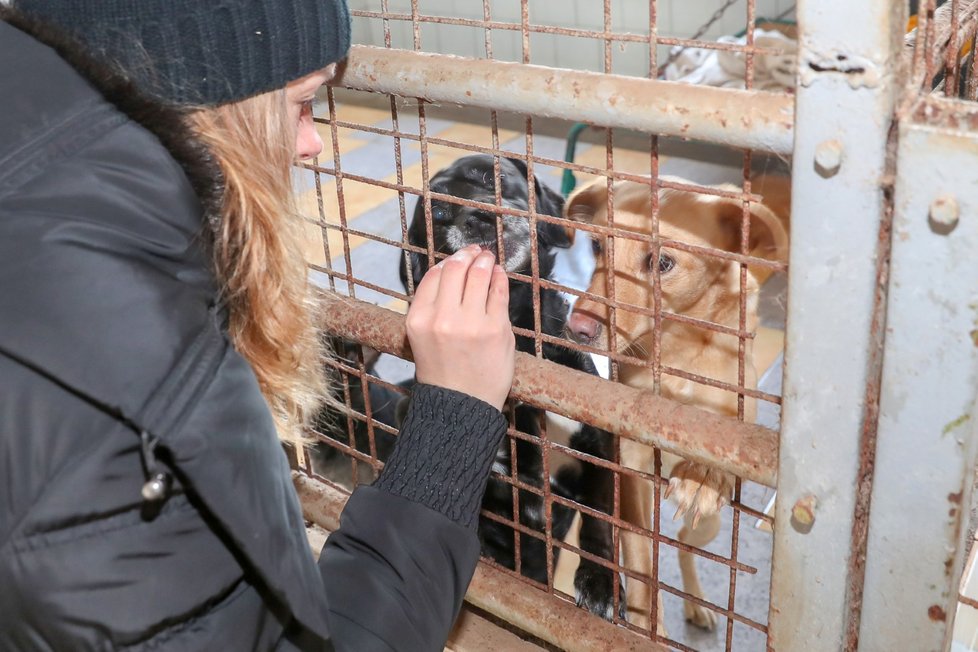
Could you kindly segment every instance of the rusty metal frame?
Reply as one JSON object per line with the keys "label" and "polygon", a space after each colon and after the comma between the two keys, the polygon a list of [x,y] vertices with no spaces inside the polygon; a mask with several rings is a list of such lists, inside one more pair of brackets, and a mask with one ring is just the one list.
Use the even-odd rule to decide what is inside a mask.
{"label": "rusty metal frame", "polygon": [[523,64],[367,46],[354,46],[333,84],[354,89],[539,116],[586,122],[596,125],[634,129],[643,132],[697,139],[737,147],[784,154],[792,152],[794,98],[788,94],[698,86],[650,79],[557,69]]}
{"label": "rusty metal frame", "polygon": [[[520,400],[592,425],[614,431],[622,436],[675,453],[692,460],[726,470],[740,477],[773,487],[776,483],[777,433],[763,427],[707,412],[660,397],[650,392],[615,384],[524,354],[518,354],[512,395]],[[334,294],[323,293],[323,327],[330,333],[359,341],[377,350],[410,360],[411,356],[406,344],[403,316],[382,308],[344,298]]]}
{"label": "rusty metal frame", "polygon": [[[400,175],[400,142],[418,140],[426,179],[428,142],[503,156],[495,129],[497,110],[526,115],[526,164],[557,164],[614,178],[629,178],[613,170],[613,131],[607,131],[607,170],[567,164],[534,155],[532,116],[554,117],[794,156],[791,264],[804,272],[790,277],[782,447],[774,432],[564,369],[529,355],[519,355],[513,394],[518,399],[778,489],[769,625],[747,622],[768,634],[768,649],[926,649],[946,646],[961,560],[963,500],[975,460],[974,403],[978,322],[968,311],[947,312],[957,337],[920,346],[925,328],[914,291],[915,267],[933,266],[942,278],[953,272],[949,262],[977,245],[974,227],[962,224],[936,238],[934,224],[920,218],[931,199],[914,170],[933,163],[928,189],[955,193],[959,210],[978,209],[978,199],[965,190],[964,170],[975,170],[976,139],[950,142],[953,130],[978,128],[978,111],[954,101],[916,97],[943,68],[952,95],[964,70],[957,51],[978,30],[978,1],[950,0],[944,24],[924,17],[915,49],[903,45],[904,7],[879,0],[854,5],[838,1],[802,3],[797,96],[681,85],[654,80],[529,66],[529,33],[544,32],[605,40],[605,73],[609,73],[612,42],[649,42],[652,70],[656,45],[670,42],[656,35],[653,4],[648,36],[611,32],[606,1],[604,32],[529,25],[525,0],[520,23],[490,20],[489,0],[483,0],[485,21],[422,16],[415,0],[410,14],[389,14],[385,0],[382,12],[359,12],[360,17],[384,19],[386,49],[356,46],[335,85],[391,95],[392,129],[368,127],[338,121],[330,93],[328,124],[334,133],[334,166],[307,165],[312,171],[398,190],[403,232],[406,228],[405,194],[417,194],[430,220],[430,200],[464,202],[419,188],[346,175],[340,167],[335,134],[339,126],[381,133],[395,139]],[[526,581],[483,564],[469,599],[565,649],[649,649],[650,640],[592,618],[582,624],[565,598],[543,596]],[[324,299],[327,330],[410,360],[400,315],[329,293]],[[447,102],[490,109],[494,141],[489,149],[427,137],[424,102]],[[420,23],[485,27],[487,59],[468,59],[421,52]],[[903,512],[941,535],[927,542],[927,556],[947,562],[924,567],[892,552]],[[308,517],[329,527],[345,500],[344,494],[297,477]],[[737,500],[730,558],[709,557],[731,569],[727,606],[703,603],[727,619],[727,649],[734,621],[736,571],[751,571],[736,560],[739,514],[759,516]],[[492,60],[490,30],[519,30],[523,37],[523,64]],[[771,265],[746,255],[751,153],[745,152],[743,191],[730,194],[745,203],[741,254],[719,254],[741,264],[741,294],[748,264]],[[933,313],[978,300],[960,278],[926,297]],[[399,130],[395,97],[418,98],[419,134]],[[388,20],[412,21],[415,50],[392,50]],[[743,356],[737,385],[690,379],[738,393],[742,419],[744,398],[778,399],[744,387]],[[753,75],[753,2],[748,3],[748,45],[726,48],[745,52],[748,90]],[[577,226],[609,241],[636,237],[610,223],[607,227]],[[910,498],[898,490],[910,466],[922,473],[918,494]],[[739,327],[695,324],[747,340],[743,303]],[[919,454],[919,432],[941,435],[925,462]],[[895,608],[891,599],[924,577],[929,585]],[[932,377],[928,393],[908,378],[910,363]],[[650,136],[652,186],[668,186],[657,174],[657,136]],[[685,598],[692,597],[653,578],[638,578],[611,561],[615,570]],[[352,458],[380,469],[377,458],[332,441]],[[534,212],[502,210],[497,192],[495,211],[536,221],[554,219]],[[641,531],[619,519],[617,483],[614,514],[598,515],[622,530]],[[561,500],[519,481],[515,472],[506,481],[523,491],[542,492],[548,505]],[[321,222],[322,229],[372,237],[349,228],[341,211],[339,226]],[[630,471],[654,482],[659,505],[662,480],[658,460],[653,474]],[[613,311],[637,309],[615,299],[613,288],[604,303]],[[346,274],[325,270],[355,287],[345,240]],[[657,515],[650,543],[682,546],[659,533]],[[956,359],[950,372],[932,363],[940,353]],[[545,623],[548,613],[564,614],[573,625]],[[659,239],[650,235],[653,248],[690,246]],[[362,362],[342,369],[366,379]],[[518,536],[545,536],[514,523]],[[377,428],[368,407],[365,414],[350,415]],[[550,539],[546,543],[586,555],[581,549]],[[943,391],[939,384],[954,376],[956,391]],[[542,437],[543,454],[562,448]],[[655,374],[682,372],[664,367],[656,357]],[[552,283],[520,277],[538,290]],[[520,333],[541,340],[538,314],[535,330]],[[653,318],[684,320],[656,309]],[[895,209],[897,239],[890,241]],[[926,253],[917,242],[935,242]],[[513,441],[529,435],[510,430]],[[936,263],[928,253],[946,252]],[[971,76],[968,95],[978,90]]]}
{"label": "rusty metal frame", "polygon": [[791,265],[802,273],[790,274],[778,494],[769,625],[771,648],[779,650],[855,650],[858,645],[874,455],[884,327],[885,293],[889,243],[889,189],[892,185],[891,126],[898,100],[906,5],[882,0],[854,3],[837,0],[799,3],[799,66],[792,187]]}
{"label": "rusty metal frame", "polygon": [[[978,268],[973,264],[978,246],[978,193],[974,181],[978,163],[978,133],[907,120],[900,127],[888,300],[887,338],[882,377],[878,439],[866,561],[866,584],[860,637],[879,649],[948,650],[965,552],[969,504],[978,453]],[[966,121],[976,117],[976,107],[955,100],[924,101]]]}
{"label": "rusty metal frame", "polygon": [[[328,119],[316,119],[333,133],[333,164],[306,164],[318,181],[320,173],[347,180],[388,188],[398,192],[403,243],[351,229],[341,209],[338,225],[328,223],[321,209],[316,224],[324,232],[341,231],[345,271],[333,270],[329,261],[319,270],[333,280],[345,280],[352,299],[356,285],[396,298],[406,296],[356,279],[350,266],[349,235],[356,235],[414,251],[406,242],[405,194],[417,194],[430,221],[430,200],[471,203],[433,193],[425,181],[420,188],[409,187],[400,175],[400,142],[413,140],[420,144],[423,179],[429,178],[427,147],[431,144],[525,159],[532,185],[534,164],[555,165],[617,179],[736,199],[744,206],[740,253],[715,250],[651,236],[639,236],[622,228],[575,224],[577,228],[613,243],[616,239],[648,240],[654,247],[679,249],[736,263],[741,269],[741,313],[738,326],[722,325],[661,311],[659,302],[654,317],[736,337],[740,341],[739,380],[723,382],[662,365],[657,354],[653,362],[612,354],[616,362],[652,366],[658,375],[672,375],[737,394],[741,420],[719,416],[657,396],[657,391],[640,392],[520,354],[513,396],[549,410],[769,486],[776,482],[777,433],[742,421],[746,396],[780,404],[780,398],[745,386],[744,346],[754,336],[745,327],[747,265],[779,270],[786,266],[747,254],[750,203],[760,200],[750,189],[750,152],[744,154],[744,186],[735,192],[658,178],[657,135],[650,136],[650,177],[615,171],[612,128],[605,132],[607,153],[604,168],[569,164],[533,154],[533,119],[535,115],[589,120],[601,126],[634,128],[653,133],[708,140],[778,153],[790,151],[792,101],[789,95],[699,87],[625,77],[530,67],[526,3],[522,3],[523,65],[421,54],[418,2],[411,2],[415,52],[390,49],[390,32],[385,18],[385,48],[354,48],[349,64],[334,83],[351,89],[389,94],[393,128],[368,127],[338,120],[330,88]],[[725,648],[731,649],[735,622],[767,635],[767,626],[736,612],[737,575],[757,570],[737,560],[740,515],[770,522],[770,517],[742,503],[738,478],[732,506],[733,522],[729,558],[687,545],[660,532],[658,508],[650,531],[622,520],[619,509],[620,477],[633,474],[653,483],[655,505],[661,505],[665,480],[662,476],[659,452],[650,473],[622,468],[613,461],[586,459],[588,463],[615,470],[615,500],[611,516],[542,491],[546,506],[559,503],[612,524],[616,543],[622,530],[647,536],[657,559],[660,546],[674,547],[727,568],[730,578],[726,597],[714,603],[662,582],[654,571],[651,578],[622,567],[620,561],[600,559],[581,549],[484,511],[483,515],[512,527],[515,536],[545,538],[546,542],[615,570],[616,586],[621,576],[705,607],[726,619]],[[329,293],[324,310],[327,330],[407,359],[401,316]],[[336,134],[339,127],[381,134],[394,139],[399,175],[396,184],[351,174],[341,168]],[[490,149],[427,136],[426,124],[427,101],[449,101],[489,109],[494,133]],[[501,150],[496,127],[497,109],[525,116],[526,156]],[[503,591],[519,586],[531,603],[542,600],[541,588],[565,601],[570,598],[552,589],[552,560],[548,554],[548,585],[539,586],[522,577],[509,571],[496,569],[506,581]],[[597,300],[612,308],[646,314],[650,311],[609,296],[597,297],[536,278],[510,275],[532,285],[535,294],[544,286]],[[348,444],[325,436],[321,441],[349,457],[355,475],[358,463],[383,468],[375,454],[356,451],[351,430]],[[417,98],[418,134],[399,128],[396,97]],[[746,52],[747,89],[751,87],[753,64],[753,0],[748,1],[748,45],[728,48]],[[532,202],[527,212],[504,209],[497,191],[495,213],[523,216],[531,222],[556,220],[536,213]],[[583,460],[582,454],[549,441],[545,431],[539,440],[545,462],[551,450]],[[649,650],[655,633],[616,619],[619,629],[641,634],[638,645]],[[506,85],[537,85],[541,72],[549,76],[547,97]],[[582,615],[562,603],[585,630],[607,628],[605,623]],[[558,645],[561,627],[537,622],[541,637]],[[347,420],[385,429],[371,417],[369,405],[364,414],[350,412]],[[556,340],[541,334],[539,314],[533,330],[518,333],[535,338],[539,358],[541,342]],[[500,479],[525,492],[540,493],[520,480],[514,466],[512,476]],[[343,372],[368,380],[361,360],[357,365],[336,365]],[[590,90],[622,87],[602,104]],[[666,103],[658,107],[663,120],[646,120],[655,99]],[[496,615],[517,620],[526,609],[506,609]],[[611,71],[611,38],[605,46],[605,72]],[[511,104],[500,104],[499,86],[506,88]],[[473,83],[495,91],[491,103]],[[529,435],[510,429],[510,444]],[[461,74],[459,80],[444,80],[446,70]],[[691,650],[677,640],[664,640],[678,649]],[[491,57],[490,28],[486,28],[487,56]],[[610,0],[605,1],[605,23],[608,30]],[[434,254],[431,241],[417,251]],[[560,341],[571,348],[587,351],[592,348]],[[650,48],[650,70],[654,70],[655,46]],[[379,62],[389,66],[381,70],[368,67]],[[419,70],[426,76],[418,80],[410,76]],[[650,14],[650,35],[654,30],[654,13]],[[340,499],[328,509],[339,512]],[[591,643],[576,649],[597,649]],[[465,96],[450,96],[461,88]]]}

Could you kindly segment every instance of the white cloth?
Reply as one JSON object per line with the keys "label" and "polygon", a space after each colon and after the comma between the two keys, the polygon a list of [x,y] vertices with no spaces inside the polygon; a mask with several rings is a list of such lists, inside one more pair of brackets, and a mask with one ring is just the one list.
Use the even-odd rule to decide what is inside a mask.
{"label": "white cloth", "polygon": [[[676,45],[671,52],[681,50],[677,58],[666,67],[663,76],[667,80],[700,85],[737,88],[745,88],[746,61],[744,52],[695,48],[683,48]],[[797,42],[776,30],[755,29],[754,41],[755,47],[780,50],[782,54],[754,54],[754,74],[752,87],[759,90],[782,91],[793,89],[795,83]],[[746,37],[722,36],[716,40],[721,43],[746,44]]]}

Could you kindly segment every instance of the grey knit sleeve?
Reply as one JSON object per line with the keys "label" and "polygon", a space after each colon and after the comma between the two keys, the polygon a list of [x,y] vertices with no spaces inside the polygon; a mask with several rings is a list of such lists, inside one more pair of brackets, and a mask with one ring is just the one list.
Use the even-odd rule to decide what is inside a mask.
{"label": "grey knit sleeve", "polygon": [[424,505],[443,514],[463,526],[475,529],[478,521],[478,513],[495,453],[507,428],[507,420],[498,409],[469,395],[432,385],[418,384],[413,389],[412,400],[393,451],[374,487]]}

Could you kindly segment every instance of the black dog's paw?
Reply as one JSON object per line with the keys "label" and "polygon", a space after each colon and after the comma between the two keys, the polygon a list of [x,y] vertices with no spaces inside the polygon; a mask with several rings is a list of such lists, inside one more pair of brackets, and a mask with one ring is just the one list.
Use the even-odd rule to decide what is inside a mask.
{"label": "black dog's paw", "polygon": [[[614,576],[612,570],[587,559],[581,559],[580,564],[576,572],[574,581],[577,606],[582,607],[610,622],[614,611]],[[618,612],[619,618],[624,619],[626,615],[626,605],[624,585],[619,583]]]}

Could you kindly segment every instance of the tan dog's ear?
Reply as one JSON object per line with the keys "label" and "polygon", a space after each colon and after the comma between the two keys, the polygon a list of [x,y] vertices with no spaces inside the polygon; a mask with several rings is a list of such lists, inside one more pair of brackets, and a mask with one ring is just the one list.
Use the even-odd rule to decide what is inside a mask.
{"label": "tan dog's ear", "polygon": [[570,195],[565,205],[564,213],[567,218],[575,221],[591,223],[599,212],[606,207],[608,194],[607,180],[603,178],[598,178],[588,184],[577,189]]}
{"label": "tan dog's ear", "polygon": [[[788,235],[781,220],[773,211],[763,204],[753,202],[750,206],[751,211],[747,252],[752,256],[777,261],[786,262],[788,257]],[[719,230],[723,235],[722,248],[732,252],[740,252],[740,248],[743,213],[742,203],[736,200],[720,199],[717,206],[717,215]],[[771,270],[757,268],[751,270],[762,284],[770,275]]]}
{"label": "tan dog's ear", "polygon": [[752,179],[752,190],[762,197],[762,203],[773,211],[781,221],[785,231],[790,233],[790,227],[791,177],[781,174],[762,174]]}
{"label": "tan dog's ear", "polygon": [[[602,208],[606,206],[607,198],[607,181],[603,178],[599,178],[586,185],[580,187],[572,193],[565,204],[563,213],[566,219],[581,222],[592,223],[595,217]],[[567,224],[564,228],[572,244],[578,230]]]}

